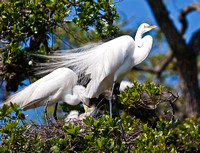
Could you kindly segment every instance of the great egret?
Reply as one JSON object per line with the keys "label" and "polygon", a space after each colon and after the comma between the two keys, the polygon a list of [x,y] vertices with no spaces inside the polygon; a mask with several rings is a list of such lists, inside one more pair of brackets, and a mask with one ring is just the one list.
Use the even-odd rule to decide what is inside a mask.
{"label": "great egret", "polygon": [[[145,22],[139,26],[134,41],[132,37],[127,35],[123,36],[117,38],[99,45],[94,46],[93,44],[90,48],[88,45],[84,51],[84,47],[76,50],[78,52],[68,51],[64,56],[63,54],[52,56],[46,57],[59,60],[58,62],[51,63],[48,65],[46,65],[46,72],[51,71],[59,67],[69,67],[73,69],[77,74],[82,74],[90,78],[90,80],[86,87],[86,91],[85,94],[86,98],[92,98],[97,97],[104,91],[112,87],[112,91],[109,103],[110,105],[110,117],[112,117],[112,108],[113,94],[118,94],[119,90],[120,82],[124,77],[132,68],[134,66],[142,62],[148,55],[152,47],[153,40],[151,36],[148,35],[144,37],[142,37],[144,33],[149,31],[157,26],[151,26]],[[117,95],[116,97],[115,104],[118,114],[118,118],[120,118],[119,113],[117,106]]]}
{"label": "great egret", "polygon": [[[46,116],[46,111],[47,105],[52,105],[58,103],[59,101],[63,101],[70,105],[76,105],[80,103],[82,101],[86,101],[88,100],[84,98],[85,87],[78,85],[77,84],[78,77],[75,72],[74,73],[71,69],[65,68],[59,68],[47,75],[33,83],[28,86],[17,93],[9,97],[3,104],[9,104],[10,102],[14,103],[19,104],[22,109],[25,110],[38,107],[41,106],[45,106],[44,110],[45,112],[45,118]],[[54,118],[55,116],[56,115],[54,111]]]}

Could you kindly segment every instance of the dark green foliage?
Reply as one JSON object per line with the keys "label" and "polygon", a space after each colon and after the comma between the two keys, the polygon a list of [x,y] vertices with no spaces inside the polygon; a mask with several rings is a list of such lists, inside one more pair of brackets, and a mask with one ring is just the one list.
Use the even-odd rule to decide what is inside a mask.
{"label": "dark green foliage", "polygon": [[78,18],[74,18],[74,22],[85,29],[86,30],[88,30],[89,27],[88,26],[96,25],[96,29],[98,33],[98,34],[101,38],[105,38],[108,36],[113,36],[115,33],[116,35],[117,27],[113,26],[113,22],[117,19],[118,15],[116,11],[116,7],[112,4],[113,1],[102,0],[94,1],[83,0],[79,0],[74,3],[79,6],[77,9],[78,14]]}
{"label": "dark green foliage", "polygon": [[[0,61],[2,61],[2,65],[0,69],[3,75],[2,77],[6,82],[6,89],[9,91],[16,91],[20,82],[28,77],[33,76],[33,67],[35,67],[36,63],[50,62],[47,60],[33,56],[33,54],[48,54],[55,49],[59,49],[61,45],[56,42],[54,47],[53,47],[55,39],[60,36],[57,33],[58,29],[61,29],[68,33],[66,36],[70,35],[70,38],[75,38],[75,35],[82,35],[89,33],[95,36],[96,39],[106,39],[111,37],[117,32],[117,27],[112,22],[118,17],[115,6],[113,5],[111,1],[100,0],[96,1],[74,0],[28,0],[0,0],[0,42],[2,46],[0,49]],[[67,47],[77,47],[80,43],[71,43],[71,41],[64,40],[69,44]],[[81,41],[81,44],[86,43],[90,40],[87,35],[85,35],[86,41]]]}
{"label": "dark green foliage", "polygon": [[148,101],[145,101],[148,102],[149,103],[155,101],[156,103],[156,97],[162,95],[164,87],[160,85],[158,86],[155,85],[155,83],[151,83],[149,82],[142,84],[141,84],[136,81],[132,83],[134,84],[133,85],[130,89],[128,86],[128,89],[124,91],[121,92],[119,96],[120,99],[122,104],[126,106],[128,109],[133,107],[136,104],[134,103],[140,101],[145,102],[144,100],[146,100],[148,97]]}
{"label": "dark green foliage", "polygon": [[[185,119],[184,121],[171,121],[163,119],[159,121],[157,121],[154,127],[149,126],[148,123],[130,116],[124,113],[121,114],[121,121],[124,128],[124,135],[119,128],[119,122],[117,118],[113,119],[106,115],[99,118],[92,118],[94,117],[87,118],[82,121],[78,120],[73,122],[73,124],[69,122],[65,126],[64,122],[59,121],[50,125],[21,124],[25,122],[25,117],[21,110],[17,108],[17,104],[12,104],[9,106],[4,105],[0,110],[1,129],[0,142],[0,152],[128,152],[126,151],[136,152],[198,152],[200,144],[200,118],[197,119],[193,117]],[[132,88],[128,88],[128,90],[121,93],[120,97],[122,102],[128,101],[129,102],[140,99],[140,93],[146,92],[152,96],[159,96],[163,91],[163,87],[157,86],[153,83],[139,84],[135,82]],[[135,104],[126,104],[127,107],[135,107]]]}
{"label": "dark green foliage", "polygon": [[[83,120],[83,123],[76,125],[69,123],[68,125],[56,127],[64,132],[63,136],[53,137],[48,139],[44,139],[38,134],[28,136],[32,125],[22,126],[19,122],[19,117],[21,113],[16,113],[17,111],[21,112],[20,110],[16,110],[16,105],[14,109],[10,107],[4,106],[0,111],[3,112],[7,109],[7,113],[0,113],[6,116],[12,116],[8,115],[11,110],[17,114],[12,117],[17,118],[11,121],[10,119],[6,120],[5,121],[2,117],[0,121],[4,121],[5,126],[1,126],[1,141],[0,152],[6,152],[10,151],[15,152],[59,152],[69,152],[73,151],[84,152],[125,152],[130,149],[133,152],[179,152],[183,151],[194,152],[198,152],[200,143],[199,122],[200,118],[196,119],[193,117],[189,118],[182,122],[174,122],[170,124],[168,121],[163,121],[157,122],[156,128],[149,128],[147,124],[142,122],[138,119],[136,119],[126,115],[122,115],[122,123],[124,127],[125,134],[123,135],[119,129],[119,125],[117,119],[112,119],[105,115],[100,118],[96,120],[92,118],[87,118]],[[46,132],[48,133],[48,129]]]}
{"label": "dark green foliage", "polygon": [[[90,26],[95,26],[99,37],[102,38],[106,38],[112,36],[116,33],[117,28],[113,25],[113,21],[118,17],[115,6],[111,2],[99,0],[100,1],[88,1],[80,0],[76,1],[72,0],[71,1],[65,0],[60,1],[52,0],[54,1],[46,0],[32,0],[28,1],[24,0],[13,0],[9,1],[5,0],[0,0],[0,39],[8,41],[7,48],[2,57],[3,62],[9,64],[18,63],[19,57],[23,60],[21,53],[22,42],[28,44],[28,41],[31,37],[30,45],[30,50],[26,50],[33,52],[38,50],[41,43],[45,46],[46,53],[49,51],[47,41],[50,35],[57,26],[65,25],[65,18],[67,17],[73,19],[74,23],[84,30],[88,30]],[[72,23],[72,20],[68,21]]]}

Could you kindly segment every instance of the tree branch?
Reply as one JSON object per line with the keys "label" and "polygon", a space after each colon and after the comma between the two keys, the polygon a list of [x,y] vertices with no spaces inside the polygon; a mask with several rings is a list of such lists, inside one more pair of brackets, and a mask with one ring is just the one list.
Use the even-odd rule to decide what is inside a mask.
{"label": "tree branch", "polygon": [[188,54],[191,54],[191,52],[188,52],[187,46],[184,39],[183,38],[179,31],[177,30],[169,16],[169,14],[162,0],[147,0],[148,3],[151,8],[156,20],[160,27],[162,31],[165,35],[168,42],[174,54],[174,56],[178,59],[182,57],[179,55],[183,55],[184,54],[188,56]]}
{"label": "tree branch", "polygon": [[7,46],[6,46],[2,48],[0,48],[0,53],[5,52],[7,50]]}
{"label": "tree branch", "polygon": [[166,57],[161,63],[161,64],[156,66],[156,67],[143,66],[137,67],[133,67],[133,70],[145,71],[150,72],[156,74],[158,78],[162,75],[161,74],[169,63],[171,62],[174,56],[173,57],[173,52],[171,51],[169,51],[168,55]]}
{"label": "tree branch", "polygon": [[199,11],[200,13],[200,3],[196,2],[194,2],[189,5],[183,8],[183,9],[180,14],[179,19],[182,24],[182,26],[180,30],[180,33],[183,34],[184,34],[187,28],[187,24],[188,26],[186,19],[186,15],[191,12],[195,10]]}

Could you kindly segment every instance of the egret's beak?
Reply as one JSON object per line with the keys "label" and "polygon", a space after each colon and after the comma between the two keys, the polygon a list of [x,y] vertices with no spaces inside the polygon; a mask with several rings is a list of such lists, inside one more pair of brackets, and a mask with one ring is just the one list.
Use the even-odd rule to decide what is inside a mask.
{"label": "egret's beak", "polygon": [[84,102],[83,105],[85,112],[87,112],[90,107],[91,106],[87,106]]}
{"label": "egret's beak", "polygon": [[148,28],[152,29],[157,28],[157,26],[149,26]]}

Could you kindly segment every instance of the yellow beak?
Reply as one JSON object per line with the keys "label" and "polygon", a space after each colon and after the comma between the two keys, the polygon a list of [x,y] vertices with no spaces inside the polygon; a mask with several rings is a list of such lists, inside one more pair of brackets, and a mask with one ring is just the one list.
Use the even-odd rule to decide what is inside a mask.
{"label": "yellow beak", "polygon": [[83,105],[85,112],[87,112],[90,107],[91,106],[87,106],[84,102]]}
{"label": "yellow beak", "polygon": [[157,26],[149,26],[150,30],[151,29],[157,28]]}

